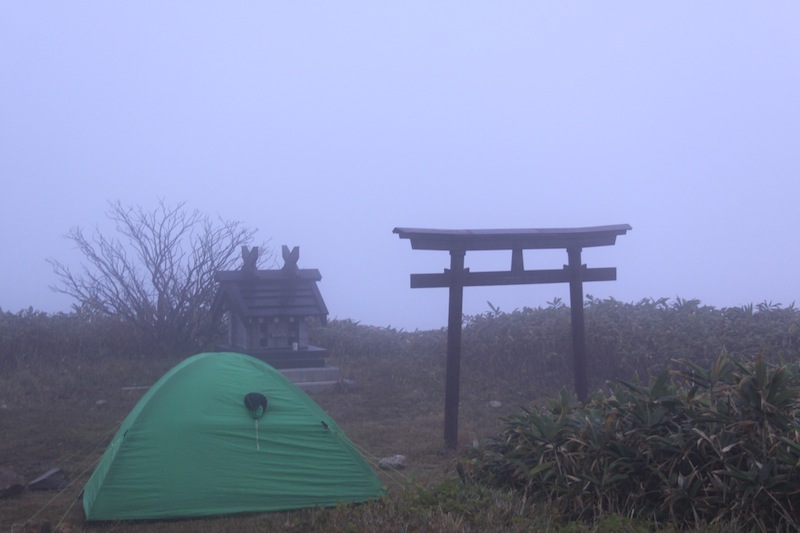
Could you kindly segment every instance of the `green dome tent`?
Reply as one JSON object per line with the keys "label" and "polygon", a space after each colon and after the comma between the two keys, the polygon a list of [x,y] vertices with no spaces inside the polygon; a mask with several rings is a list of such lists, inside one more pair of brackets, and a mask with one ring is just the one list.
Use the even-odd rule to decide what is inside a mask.
{"label": "green dome tent", "polygon": [[155,519],[283,510],[317,506],[331,506],[339,502],[359,502],[380,497],[385,493],[376,475],[340,429],[316,403],[279,372],[258,359],[235,353],[207,353],[192,356],[171,369],[146,393],[122,423],[84,489],[83,503],[86,520]]}

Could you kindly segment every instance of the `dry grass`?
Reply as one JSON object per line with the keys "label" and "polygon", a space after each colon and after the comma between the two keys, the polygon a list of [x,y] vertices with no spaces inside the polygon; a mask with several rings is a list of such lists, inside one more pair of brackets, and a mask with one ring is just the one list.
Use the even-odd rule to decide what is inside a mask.
{"label": "dry grass", "polygon": [[[390,492],[389,501],[362,506],[332,509],[183,521],[93,525],[84,522],[80,496],[82,487],[120,422],[141,397],[142,390],[125,391],[123,387],[151,384],[179,360],[130,359],[111,357],[83,363],[78,356],[54,361],[44,357],[30,358],[0,378],[0,423],[4,434],[0,444],[1,467],[12,468],[29,481],[51,468],[62,468],[73,482],[64,492],[26,491],[19,497],[0,500],[0,530],[18,530],[27,522],[67,523],[79,529],[126,531],[215,531],[279,529],[301,531],[309,529],[336,530],[350,523],[355,530],[381,529],[383,522],[390,531],[398,525],[391,521],[422,519],[421,515],[404,517],[398,502],[421,487],[430,487],[455,477],[454,464],[457,452],[443,450],[444,355],[421,353],[411,357],[384,356],[360,357],[333,356],[328,363],[340,366],[344,377],[357,381],[355,389],[317,394],[314,399],[331,415],[371,462],[396,453],[408,456],[408,467],[402,471],[378,473]],[[504,383],[488,384],[466,370],[462,376],[459,442],[464,445],[498,432],[502,425],[499,419],[530,399],[512,393]],[[464,530],[456,513],[438,513],[443,528],[450,522],[452,531]],[[502,408],[489,407],[490,400],[502,401]]]}
{"label": "dry grass", "polygon": [[[315,344],[331,349],[329,363],[341,367],[344,377],[357,381],[356,389],[322,394],[314,397],[371,461],[397,453],[408,456],[408,467],[399,473],[378,472],[389,491],[389,498],[366,504],[206,519],[134,523],[85,523],[79,493],[118,425],[142,395],[142,391],[125,391],[122,387],[151,384],[180,360],[126,357],[133,347],[115,328],[88,326],[70,343],[76,325],[67,317],[1,315],[8,323],[0,325],[0,467],[12,468],[29,481],[51,468],[61,467],[74,483],[61,493],[27,491],[15,498],[0,499],[0,531],[19,531],[27,521],[71,524],[72,530],[202,532],[231,531],[492,531],[625,532],[674,531],[669,525],[633,522],[617,515],[603,516],[591,524],[565,522],[559,510],[527,500],[525,495],[470,485],[465,487],[456,482],[455,461],[476,440],[499,434],[507,425],[500,419],[533,400],[555,395],[562,386],[572,389],[568,339],[568,311],[556,301],[551,308],[473,317],[464,330],[459,427],[460,451],[444,451],[443,424],[445,335],[443,331],[406,333],[336,320],[316,333]],[[594,360],[589,377],[593,387],[601,387],[606,379],[626,378],[635,371],[645,378],[679,355],[699,354],[703,360],[723,349],[744,358],[764,352],[787,362],[800,358],[800,312],[795,307],[715,310],[682,300],[671,306],[660,300],[631,304],[591,300],[587,312],[587,333]],[[731,531],[730,524],[717,524],[701,531]],[[488,406],[493,399],[503,404],[498,409]]]}
{"label": "dry grass", "polygon": [[20,497],[0,500],[0,526],[7,530],[15,524],[23,524],[32,519],[56,524],[62,520],[74,524],[83,524],[83,514],[79,499],[83,485],[88,479],[94,463],[103,452],[119,424],[138,400],[143,391],[125,391],[121,388],[133,384],[152,383],[176,361],[148,361],[110,358],[90,364],[69,360],[52,360],[39,357],[28,359],[14,371],[0,377],[0,424],[4,434],[0,444],[1,466],[13,469],[28,481],[53,468],[62,468],[73,482],[63,493],[26,491]]}

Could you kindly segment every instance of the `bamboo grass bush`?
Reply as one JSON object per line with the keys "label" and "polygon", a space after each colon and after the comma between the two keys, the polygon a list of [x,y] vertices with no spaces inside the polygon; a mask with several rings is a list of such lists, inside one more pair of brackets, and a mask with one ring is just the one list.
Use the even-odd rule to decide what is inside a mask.
{"label": "bamboo grass bush", "polygon": [[66,313],[49,314],[29,308],[15,313],[0,311],[0,371],[11,371],[19,365],[41,360],[57,360],[76,357],[88,359],[113,355],[134,356],[142,354],[140,338],[133,328],[112,317],[106,317],[91,315],[81,311]]}
{"label": "bamboo grass bush", "polygon": [[[610,298],[601,300],[587,295],[585,313],[589,384],[591,389],[603,388],[608,380],[629,379],[636,373],[645,381],[667,369],[673,359],[684,358],[709,366],[724,349],[731,357],[744,360],[762,356],[775,363],[800,359],[800,310],[793,305],[785,308],[771,303],[719,309],[703,305],[696,299],[644,299],[635,303],[626,303]],[[562,386],[571,386],[573,378],[571,351],[570,310],[557,297],[545,307],[527,308],[506,313],[490,305],[490,312],[465,318],[462,346],[463,365],[467,368],[478,368],[498,379],[527,379],[534,397],[555,396]]]}
{"label": "bamboo grass bush", "polygon": [[568,519],[593,520],[610,513],[691,527],[732,522],[762,531],[797,530],[800,505],[800,386],[795,365],[772,366],[762,358],[744,365],[723,354],[708,369],[689,361],[681,361],[681,368],[661,372],[648,386],[627,380],[611,386],[611,394],[597,394],[582,406],[566,393],[546,404],[538,403],[507,419],[503,432],[471,450],[459,463],[458,470],[464,481],[518,489],[534,499],[550,502]]}

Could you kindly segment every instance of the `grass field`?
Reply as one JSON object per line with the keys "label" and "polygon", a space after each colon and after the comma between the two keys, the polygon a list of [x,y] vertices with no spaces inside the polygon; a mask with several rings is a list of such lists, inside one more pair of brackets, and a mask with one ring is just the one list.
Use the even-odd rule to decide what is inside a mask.
{"label": "grass field", "polygon": [[[5,316],[33,326],[23,329],[11,320],[5,330],[0,363],[0,468],[11,468],[29,481],[52,468],[63,468],[72,483],[64,491],[26,491],[16,497],[0,499],[0,531],[22,531],[25,525],[45,524],[60,531],[450,531],[659,532],[676,531],[672,526],[609,515],[589,523],[565,521],[548,503],[531,501],[524,494],[460,483],[454,464],[472,444],[499,433],[506,425],[501,418],[536,400],[554,397],[562,387],[572,390],[568,334],[568,309],[556,304],[549,308],[473,317],[465,328],[462,366],[458,450],[445,450],[443,432],[445,331],[404,332],[337,321],[315,333],[314,343],[330,349],[329,364],[341,367],[343,377],[354,380],[358,387],[313,396],[374,465],[379,458],[401,453],[409,458],[406,470],[389,472],[376,469],[390,496],[380,501],[332,508],[172,521],[129,523],[86,523],[80,499],[82,488],[119,424],[144,393],[140,387],[151,384],[182,359],[121,355],[100,345],[92,355],[70,347],[60,350],[57,336],[45,340],[47,319]],[[589,376],[592,389],[603,387],[605,380],[628,376],[635,371],[645,379],[676,356],[693,353],[706,360],[724,349],[744,359],[766,353],[782,360],[797,360],[800,347],[800,313],[793,308],[714,310],[683,299],[671,305],[656,300],[633,304],[590,300],[587,310],[588,344],[594,357]],[[713,524],[697,531],[745,531],[729,524]],[[57,331],[67,340],[70,328],[64,327]],[[38,338],[36,350],[24,349]]]}
{"label": "grass field", "polygon": [[[0,449],[1,467],[12,468],[28,481],[52,468],[62,468],[73,482],[64,492],[28,491],[17,497],[0,500],[0,522],[3,530],[18,530],[27,522],[67,523],[80,529],[126,531],[198,531],[262,530],[266,527],[301,531],[314,524],[316,528],[336,530],[341,524],[324,525],[323,515],[350,515],[346,509],[306,511],[242,517],[141,524],[85,524],[80,499],[82,487],[118,425],[143,394],[143,390],[129,388],[151,384],[180,359],[151,360],[108,357],[83,363],[79,358],[55,360],[42,356],[30,358],[0,379],[0,426],[4,429]],[[403,454],[409,459],[406,470],[387,472],[377,469],[393,500],[455,478],[453,463],[458,453],[445,450],[443,436],[444,366],[441,354],[419,353],[416,357],[399,359],[380,354],[369,357],[333,356],[328,362],[341,367],[343,375],[358,384],[349,391],[333,391],[314,395],[315,400],[326,410],[372,463],[385,456]],[[529,396],[502,383],[489,383],[468,371],[464,372],[460,409],[460,445],[468,445],[501,429],[500,417],[530,400]],[[342,519],[358,528],[371,529],[369,524],[360,525],[351,517]],[[490,407],[489,401],[501,401],[502,407]]]}

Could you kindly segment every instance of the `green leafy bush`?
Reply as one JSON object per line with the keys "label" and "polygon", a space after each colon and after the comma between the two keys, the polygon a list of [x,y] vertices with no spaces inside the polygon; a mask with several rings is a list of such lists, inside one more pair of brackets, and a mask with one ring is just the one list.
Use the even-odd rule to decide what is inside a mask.
{"label": "green leafy bush", "polygon": [[[629,379],[637,372],[644,380],[666,369],[672,359],[681,357],[708,364],[724,350],[733,357],[751,359],[761,355],[774,362],[797,360],[800,356],[800,309],[768,303],[721,309],[702,305],[696,300],[645,299],[637,303],[624,303],[612,298],[601,300],[588,296],[585,310],[589,384],[595,390],[602,388],[608,380]],[[512,389],[527,390],[531,399],[556,395],[561,387],[571,387],[573,376],[571,348],[570,311],[557,297],[547,307],[525,308],[508,313],[493,308],[487,313],[464,317],[462,348],[462,368],[465,381],[472,376],[503,381]],[[14,367],[21,359],[41,355],[55,358],[77,354],[87,358],[106,354],[163,356],[146,348],[148,339],[116,317],[101,316],[81,310],[71,313],[48,314],[30,309],[18,313],[0,312],[0,370]],[[387,357],[396,359],[445,358],[447,335],[446,329],[409,332],[392,328],[363,325],[351,320],[331,320],[327,326],[312,328],[312,343],[328,348],[336,358],[362,358]]]}
{"label": "green leafy bush", "polygon": [[565,392],[546,405],[536,404],[509,418],[502,433],[470,451],[458,465],[463,480],[519,489],[530,497],[552,503],[566,518],[594,520],[608,512],[689,526],[730,521],[765,531],[787,528],[796,530],[800,499],[800,382],[794,366],[772,366],[762,358],[745,365],[722,355],[707,369],[686,360],[682,369],[662,372],[647,386],[628,380],[612,386],[610,395],[597,394],[582,406]]}
{"label": "green leafy bush", "polygon": [[380,327],[360,324],[359,322],[348,319],[333,319],[325,327],[314,323],[310,333],[311,343],[328,349],[333,356],[349,358],[402,357],[428,356],[432,351],[444,351],[446,344],[446,330],[434,330],[409,332],[389,327]]}
{"label": "green leafy bush", "polygon": [[140,335],[131,327],[112,317],[93,316],[82,312],[49,314],[31,309],[14,313],[0,311],[0,371],[10,371],[26,361],[43,359],[53,361],[71,357],[94,358],[112,354],[125,356],[140,354]]}
{"label": "green leafy bush", "polygon": [[[761,356],[774,363],[800,359],[800,311],[792,305],[786,308],[770,303],[722,309],[701,305],[698,300],[645,299],[635,303],[626,303],[610,298],[602,300],[588,296],[585,308],[586,340],[588,356],[588,373],[590,389],[601,389],[609,380],[630,379],[635,373],[646,380],[668,368],[672,360],[683,357],[708,366],[724,351],[733,357],[745,360]],[[558,298],[545,307],[527,308],[506,313],[495,308],[484,314],[465,317],[462,347],[462,363],[465,369],[521,385],[524,381],[534,397],[555,396],[563,386],[571,387],[573,382],[570,311]]]}

